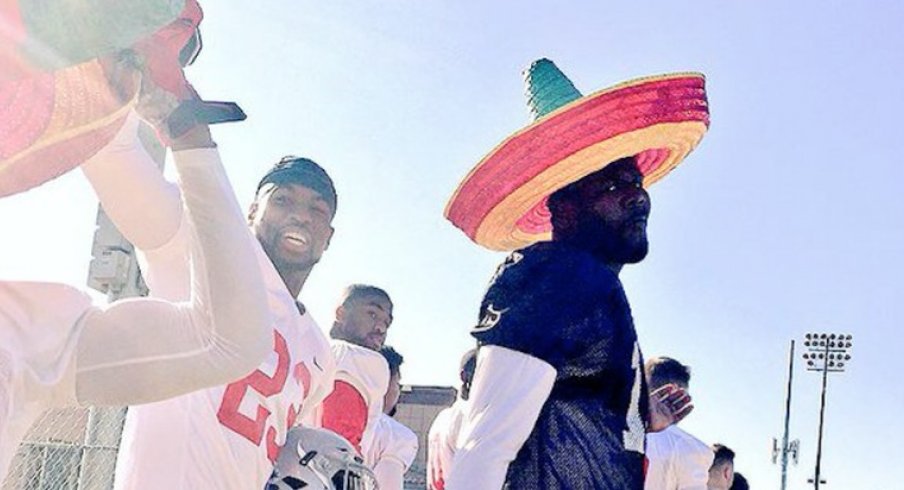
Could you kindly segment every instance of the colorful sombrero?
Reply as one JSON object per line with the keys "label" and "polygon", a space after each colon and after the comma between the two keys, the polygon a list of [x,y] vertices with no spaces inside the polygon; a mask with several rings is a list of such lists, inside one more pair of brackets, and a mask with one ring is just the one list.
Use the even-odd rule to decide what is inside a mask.
{"label": "colorful sombrero", "polygon": [[[204,16],[196,0],[48,0],[41,2],[18,0],[0,0],[0,24],[14,27],[2,32],[4,43],[0,53],[0,134],[0,197],[24,191],[54,178],[78,166],[106,145],[124,123],[127,114],[139,101],[139,79],[115,88],[108,78],[112,63],[105,64],[100,57],[127,50],[136,58],[142,74],[152,82],[144,85],[159,87],[166,101],[156,101],[155,107],[169,104],[173,117],[167,120],[171,134],[177,135],[199,121],[213,123],[244,119],[244,113],[233,103],[196,101],[182,70],[183,66],[192,62],[201,47],[198,26]],[[63,13],[71,14],[67,21],[80,28],[66,31],[58,18]]]}
{"label": "colorful sombrero", "polygon": [[58,70],[127,48],[175,20],[185,7],[185,0],[0,0],[0,17],[3,27],[0,32],[0,81],[22,79],[36,74]]}
{"label": "colorful sombrero", "polygon": [[528,104],[535,122],[505,140],[486,156],[463,180],[447,205],[444,216],[476,243],[493,250],[508,251],[550,238],[552,228],[546,200],[553,192],[590,174],[621,158],[634,156],[645,177],[643,185],[648,186],[660,179],[679,164],[701,140],[709,125],[709,114],[704,75],[696,73],[678,73],[635,79],[584,97],[550,60],[542,59],[533,63],[525,73]]}
{"label": "colorful sombrero", "polygon": [[[43,75],[0,87],[0,197],[24,191],[59,176],[84,162],[109,142],[124,122],[129,110],[134,105],[135,97],[123,101],[107,82],[100,63],[96,60]],[[132,94],[137,93],[137,83]]]}
{"label": "colorful sombrero", "polygon": [[104,65],[97,58],[129,47],[175,20],[186,6],[184,0],[48,0],[44,1],[0,0],[0,22],[6,27],[0,34],[3,42],[0,48],[0,197],[24,191],[61,175],[88,159],[107,143],[120,128],[137,99],[138,85],[115,88],[109,83]]}

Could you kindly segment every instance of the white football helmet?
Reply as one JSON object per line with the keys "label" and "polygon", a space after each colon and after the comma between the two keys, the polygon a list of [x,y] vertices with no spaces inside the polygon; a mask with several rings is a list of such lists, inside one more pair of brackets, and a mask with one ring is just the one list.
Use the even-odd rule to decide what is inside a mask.
{"label": "white football helmet", "polygon": [[280,451],[272,474],[264,490],[378,490],[373,472],[365,466],[352,445],[342,437],[328,430],[297,426],[289,430],[285,444]]}

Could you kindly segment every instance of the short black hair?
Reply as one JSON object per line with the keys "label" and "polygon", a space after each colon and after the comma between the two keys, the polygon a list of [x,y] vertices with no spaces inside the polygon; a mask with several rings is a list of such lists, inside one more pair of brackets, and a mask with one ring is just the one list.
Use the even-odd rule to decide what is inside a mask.
{"label": "short black hair", "polygon": [[476,368],[477,352],[477,348],[473,348],[464,353],[460,361],[459,371],[461,382],[462,382],[460,395],[463,400],[468,400],[470,393],[471,385]]}
{"label": "short black hair", "polygon": [[332,217],[336,213],[338,197],[332,180],[324,169],[311,159],[289,155],[280,159],[262,178],[257,187],[256,194],[260,194],[261,189],[267,184],[298,184],[316,191],[330,206]]}
{"label": "short black hair", "polygon": [[750,488],[749,484],[746,478],[741,473],[735,472],[734,475],[734,479],[732,484],[729,490],[749,490]]}
{"label": "short black hair", "polygon": [[691,371],[689,366],[684,365],[678,361],[668,357],[662,356],[649,359],[646,363],[645,368],[650,389],[654,390],[668,384],[675,384],[682,387],[687,387],[689,383],[691,375]]}
{"label": "short black hair", "polygon": [[473,348],[464,353],[460,361],[460,373],[462,377],[462,381],[470,382],[476,367],[477,348]]}
{"label": "short black hair", "polygon": [[712,468],[720,467],[729,463],[733,463],[735,456],[734,451],[722,444],[717,443],[713,445],[714,457],[711,467]]}
{"label": "short black hair", "polygon": [[400,375],[400,367],[404,361],[404,357],[396,351],[392,346],[384,345],[380,350],[380,352],[384,357],[389,365],[390,375]]}
{"label": "short black hair", "polygon": [[351,301],[357,300],[363,297],[375,297],[385,299],[393,307],[393,303],[387,292],[381,288],[375,286],[363,284],[352,284],[344,290],[340,303],[342,305],[347,305]]}

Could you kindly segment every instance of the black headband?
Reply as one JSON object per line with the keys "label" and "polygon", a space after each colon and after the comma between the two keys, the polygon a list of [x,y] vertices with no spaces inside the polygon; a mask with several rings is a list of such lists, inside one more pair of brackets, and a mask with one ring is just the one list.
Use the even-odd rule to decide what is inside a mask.
{"label": "black headband", "polygon": [[319,193],[330,206],[333,215],[335,215],[337,203],[337,194],[333,182],[325,170],[312,160],[306,158],[291,156],[284,157],[265,174],[259,183],[256,192],[259,193],[262,187],[267,184],[284,184],[289,183],[301,185],[309,188]]}

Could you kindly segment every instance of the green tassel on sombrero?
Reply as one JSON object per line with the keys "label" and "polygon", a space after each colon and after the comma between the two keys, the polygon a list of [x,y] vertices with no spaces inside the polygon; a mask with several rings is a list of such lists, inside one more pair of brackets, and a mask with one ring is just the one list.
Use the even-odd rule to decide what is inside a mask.
{"label": "green tassel on sombrero", "polygon": [[621,158],[634,156],[648,186],[676,167],[699,142],[709,125],[709,113],[703,75],[696,73],[677,73],[631,80],[584,97],[550,59],[534,61],[524,73],[528,106],[535,122],[505,140],[491,152],[465,177],[446,207],[445,216],[476,243],[494,250],[512,250],[550,238],[551,226],[546,200],[551,193],[592,173]]}

